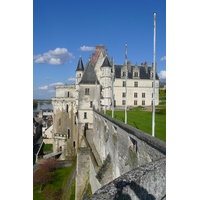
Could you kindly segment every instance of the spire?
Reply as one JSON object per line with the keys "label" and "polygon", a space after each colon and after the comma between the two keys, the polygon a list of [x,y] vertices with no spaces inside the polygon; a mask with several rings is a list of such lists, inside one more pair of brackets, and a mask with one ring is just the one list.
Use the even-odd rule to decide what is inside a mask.
{"label": "spire", "polygon": [[106,56],[103,63],[101,67],[112,67],[109,61],[107,56]]}
{"label": "spire", "polygon": [[125,65],[127,65],[127,44],[125,44]]}
{"label": "spire", "polygon": [[76,71],[84,71],[84,68],[81,56],[80,54],[79,60]]}
{"label": "spire", "polygon": [[94,70],[94,67],[91,60],[88,62],[87,62],[84,73],[82,79],[79,84],[95,84],[96,80],[98,85],[99,83],[99,82],[96,76],[96,74]]}

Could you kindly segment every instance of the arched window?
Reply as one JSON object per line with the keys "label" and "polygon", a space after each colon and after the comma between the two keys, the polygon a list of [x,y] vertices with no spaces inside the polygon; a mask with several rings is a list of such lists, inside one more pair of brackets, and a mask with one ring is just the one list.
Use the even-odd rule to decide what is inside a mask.
{"label": "arched window", "polygon": [[68,92],[68,98],[69,96],[69,90]]}
{"label": "arched window", "polygon": [[75,147],[75,141],[73,141],[73,147]]}

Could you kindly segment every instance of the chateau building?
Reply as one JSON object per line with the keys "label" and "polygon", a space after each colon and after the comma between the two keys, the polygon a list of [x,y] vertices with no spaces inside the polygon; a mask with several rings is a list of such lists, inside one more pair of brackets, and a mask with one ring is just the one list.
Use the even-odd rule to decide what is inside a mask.
{"label": "chateau building", "polygon": [[[127,96],[127,106],[128,108],[140,106],[151,106],[153,97],[153,64],[149,67],[147,62],[144,63],[132,65],[130,61],[123,64],[115,64],[113,68],[113,58],[109,58],[107,51],[105,53],[105,46],[95,46],[95,52],[89,58],[84,68],[81,56],[80,56],[76,71],[76,85],[60,85],[55,87],[56,91],[56,97],[52,98],[54,118],[53,123],[54,145],[53,144],[54,151],[63,150],[62,159],[65,159],[65,156],[73,154],[72,149],[77,148],[77,145],[84,146],[84,143],[82,139],[84,128],[93,128],[93,108],[104,111],[112,108],[112,95],[114,92],[114,105],[116,108],[125,107],[126,94]],[[155,97],[155,105],[159,105],[159,78],[157,72],[157,62],[156,64]],[[126,78],[127,80],[127,94],[126,91]],[[127,68],[127,78],[126,75],[126,66]]]}

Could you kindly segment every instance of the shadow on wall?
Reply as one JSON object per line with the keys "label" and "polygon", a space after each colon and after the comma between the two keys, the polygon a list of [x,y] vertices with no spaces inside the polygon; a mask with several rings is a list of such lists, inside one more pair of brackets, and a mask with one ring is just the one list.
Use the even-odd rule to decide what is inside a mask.
{"label": "shadow on wall", "polygon": [[[149,194],[147,190],[133,181],[130,183],[129,183],[125,181],[122,181],[118,182],[115,186],[117,189],[117,193],[114,198],[114,200],[122,200],[120,199],[128,200],[132,200],[131,196],[128,194],[124,192],[123,194],[122,192],[124,187],[129,186],[130,188],[139,199],[142,200],[148,199],[149,200],[155,200],[156,198],[151,194]],[[125,189],[123,190],[128,192],[128,189]]]}

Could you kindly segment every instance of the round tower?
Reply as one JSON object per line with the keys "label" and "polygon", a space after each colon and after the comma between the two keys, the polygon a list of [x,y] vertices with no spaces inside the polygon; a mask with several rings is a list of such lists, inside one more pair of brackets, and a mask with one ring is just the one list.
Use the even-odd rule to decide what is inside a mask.
{"label": "round tower", "polygon": [[84,68],[81,56],[81,54],[79,60],[76,71],[76,110],[78,107],[79,91],[79,83],[81,80],[84,72]]}
{"label": "round tower", "polygon": [[102,92],[103,100],[102,98],[101,104],[103,107],[104,113],[105,113],[107,109],[111,109],[112,95],[112,76],[111,71],[112,67],[108,58],[107,53],[103,63],[101,67],[101,78]]}

